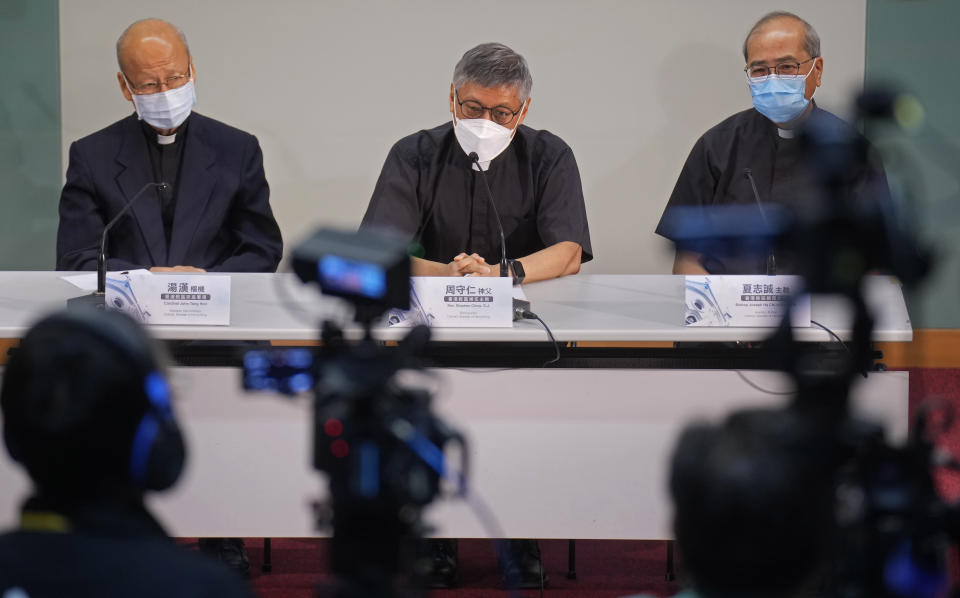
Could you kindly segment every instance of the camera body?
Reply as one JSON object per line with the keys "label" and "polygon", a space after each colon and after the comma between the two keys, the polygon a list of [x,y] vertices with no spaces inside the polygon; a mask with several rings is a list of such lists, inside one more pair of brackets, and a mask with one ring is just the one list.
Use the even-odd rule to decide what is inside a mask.
{"label": "camera body", "polygon": [[357,321],[368,324],[391,308],[410,309],[410,263],[407,240],[389,234],[361,231],[356,233],[323,228],[316,231],[292,250],[293,271],[305,283],[317,283],[323,294],[343,298],[356,307]]}
{"label": "camera body", "polygon": [[291,395],[313,392],[313,467],[327,476],[331,499],[314,507],[319,528],[332,527],[331,568],[337,579],[335,587],[320,593],[338,596],[396,596],[407,594],[416,540],[423,536],[422,509],[439,495],[441,478],[448,473],[444,450],[451,443],[460,445],[459,492],[466,493],[466,449],[463,437],[431,413],[431,395],[427,389],[406,387],[398,378],[399,372],[422,369],[419,358],[430,340],[429,327],[415,327],[397,347],[382,347],[372,339],[372,323],[390,308],[409,309],[410,300],[410,260],[405,239],[366,231],[356,233],[321,228],[293,250],[293,269],[303,283],[317,283],[322,293],[347,300],[356,308],[355,319],[366,331],[360,343],[348,344],[340,327],[329,321],[323,323],[319,350],[301,349],[250,351],[244,357],[244,388]]}

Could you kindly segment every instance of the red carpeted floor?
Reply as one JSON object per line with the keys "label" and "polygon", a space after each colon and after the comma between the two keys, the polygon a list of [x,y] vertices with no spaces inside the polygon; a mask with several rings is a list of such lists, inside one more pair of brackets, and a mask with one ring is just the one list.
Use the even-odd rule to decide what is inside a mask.
{"label": "red carpeted floor", "polygon": [[[661,541],[607,541],[577,540],[577,580],[567,579],[567,541],[561,540],[540,541],[545,567],[551,581],[545,593],[561,598],[614,598],[641,592],[669,597],[678,590],[678,584],[665,581],[666,565],[666,543]],[[327,541],[320,539],[273,539],[272,544],[273,572],[262,573],[263,553],[263,539],[246,539],[252,567],[251,587],[263,598],[313,598],[318,580],[327,578]],[[456,590],[433,590],[429,596],[436,598],[482,598],[507,596],[497,568],[493,545],[489,540],[461,540],[459,549],[461,584]],[[525,597],[538,597],[539,591],[522,591]],[[195,540],[183,539],[188,546],[196,546]]]}
{"label": "red carpeted floor", "polygon": [[[909,396],[911,422],[921,406],[929,404],[945,404],[954,411],[952,428],[936,437],[938,446],[948,451],[960,461],[960,370],[944,368],[942,369],[909,369],[910,379]],[[938,485],[943,496],[950,501],[960,500],[960,473],[944,471],[939,471],[937,477]],[[934,419],[935,424],[943,419]]]}
{"label": "red carpeted floor", "polygon": [[[666,543],[661,541],[616,541],[582,540],[577,542],[577,580],[567,579],[567,542],[561,540],[541,541],[546,570],[551,579],[546,594],[560,598],[612,598],[643,592],[661,596],[670,596],[680,589],[677,583],[665,581],[666,565]],[[273,539],[273,572],[262,573],[263,545],[262,539],[248,539],[247,544],[253,570],[251,585],[262,598],[312,598],[318,580],[326,578],[326,541],[318,539]],[[506,596],[496,563],[493,545],[487,540],[463,540],[460,545],[461,584],[457,590],[434,590],[430,595],[437,598],[482,598]],[[911,369],[910,374],[910,405],[911,417],[927,401],[942,401],[954,407],[960,416],[960,369]],[[944,496],[953,500],[960,500],[960,474],[941,473],[938,478]],[[953,429],[939,436],[939,444],[960,458],[960,417]],[[539,595],[537,591],[526,591],[522,595],[531,597]]]}

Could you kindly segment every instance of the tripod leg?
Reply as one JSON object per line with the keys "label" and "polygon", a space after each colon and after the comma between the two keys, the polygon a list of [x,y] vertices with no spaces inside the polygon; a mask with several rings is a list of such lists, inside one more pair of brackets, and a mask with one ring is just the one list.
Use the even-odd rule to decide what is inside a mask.
{"label": "tripod leg", "polygon": [[263,558],[262,571],[269,574],[272,570],[272,547],[271,538],[263,538]]}
{"label": "tripod leg", "polygon": [[577,578],[576,567],[576,547],[575,540],[571,539],[568,542],[568,570],[566,576],[569,579],[574,580]]}
{"label": "tripod leg", "polygon": [[669,582],[675,581],[676,577],[675,571],[674,554],[674,540],[668,540],[666,544],[666,569],[665,580]]}

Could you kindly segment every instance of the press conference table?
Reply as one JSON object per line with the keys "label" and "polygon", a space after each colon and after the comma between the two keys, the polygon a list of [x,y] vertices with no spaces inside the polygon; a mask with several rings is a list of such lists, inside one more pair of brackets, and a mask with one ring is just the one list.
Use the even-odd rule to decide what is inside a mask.
{"label": "press conference table", "polygon": [[[491,369],[438,368],[433,383],[436,411],[468,437],[473,468],[470,485],[486,500],[508,537],[563,538],[669,538],[670,509],[665,487],[667,459],[680,428],[693,418],[717,419],[737,407],[781,405],[787,398],[783,393],[790,391],[790,381],[778,372],[753,370],[642,368],[599,360],[590,367]],[[171,377],[192,456],[183,480],[173,491],[150,499],[174,536],[276,537],[317,535],[308,504],[326,493],[323,478],[311,469],[312,415],[309,401],[244,393],[238,367],[174,367]],[[772,330],[744,328],[691,328],[682,326],[682,276],[581,275],[524,286],[527,297],[561,342],[598,343],[668,341],[703,343],[763,340]],[[152,326],[153,335],[170,340],[251,340],[300,341],[317,339],[317,325],[324,317],[347,317],[342,305],[293,280],[291,275],[233,274],[230,327]],[[0,338],[19,338],[39,314],[62,306],[68,297],[84,294],[52,272],[0,272]],[[907,372],[874,373],[856,383],[853,393],[856,409],[882,422],[893,440],[906,438],[908,381]],[[521,321],[508,328],[437,328],[433,339],[468,353],[496,352],[501,344],[544,352],[545,333],[537,322]],[[899,285],[887,277],[869,278],[865,292],[876,319],[874,340],[909,342],[913,332]],[[439,536],[480,537],[492,535],[461,501],[440,500],[426,514]],[[29,485],[5,457],[0,457],[0,525],[14,524],[16,507]],[[811,316],[846,340],[851,335],[843,300],[814,296]],[[829,342],[829,335],[820,328],[794,329],[798,341]],[[399,340],[406,330],[378,328],[374,334],[380,340]],[[360,332],[348,327],[348,337]]]}
{"label": "press conference table", "polygon": [[[761,328],[693,328],[683,326],[683,277],[667,275],[578,275],[523,286],[533,310],[546,321],[559,341],[666,341],[711,342],[756,341],[764,339],[772,331]],[[300,284],[291,274],[231,274],[231,326],[153,326],[152,334],[163,339],[220,340],[316,340],[317,327],[322,317],[344,314],[340,301],[321,296],[316,288]],[[62,307],[68,298],[85,294],[59,277],[76,273],[38,272],[0,272],[0,338],[19,338],[38,314]],[[876,319],[874,341],[910,341],[912,330],[899,283],[888,277],[868,277],[864,293]],[[460,342],[515,342],[542,341],[546,338],[542,327],[534,321],[519,321],[509,328],[434,328],[433,340]],[[811,317],[847,340],[849,336],[848,313],[841,299],[830,297],[813,297]],[[795,329],[796,340],[830,342],[828,333],[816,327]],[[380,340],[398,340],[407,332],[403,329],[380,329],[374,334]]]}

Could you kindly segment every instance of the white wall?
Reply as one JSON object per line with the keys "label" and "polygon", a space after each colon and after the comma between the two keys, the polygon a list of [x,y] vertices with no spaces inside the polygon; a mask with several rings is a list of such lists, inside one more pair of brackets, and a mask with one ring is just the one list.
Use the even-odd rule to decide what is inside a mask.
{"label": "white wall", "polygon": [[580,165],[596,259],[584,271],[595,273],[653,273],[669,271],[673,251],[652,232],[688,152],[699,135],[726,116],[750,106],[740,49],[745,33],[756,19],[773,9],[793,10],[811,22],[821,35],[825,60],[824,85],[816,96],[822,107],[844,113],[850,95],[863,81],[866,0],[786,0],[776,5],[766,0],[488,0],[479,4],[446,0],[373,1],[240,0],[213,2],[190,0],[60,0],[64,162],[70,142],[125,116],[131,110],[117,86],[114,41],[131,21],[151,15],[179,24],[188,36],[198,75],[198,111],[252,132],[261,140],[274,209],[290,249],[292,242],[320,223],[354,227],[359,223],[390,145],[402,136],[448,120],[447,97],[453,66],[465,50],[484,41],[502,41],[527,57],[535,80],[527,125],[558,133],[573,149]]}

